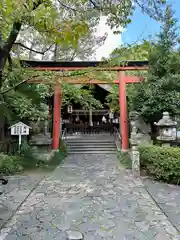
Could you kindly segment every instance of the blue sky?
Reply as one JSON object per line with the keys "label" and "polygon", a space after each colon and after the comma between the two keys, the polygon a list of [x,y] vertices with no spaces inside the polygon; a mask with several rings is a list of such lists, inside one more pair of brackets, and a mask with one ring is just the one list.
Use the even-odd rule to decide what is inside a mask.
{"label": "blue sky", "polygon": [[[155,21],[142,13],[140,10],[141,9],[137,9],[132,17],[132,23],[128,25],[127,29],[125,31],[122,35],[122,42],[126,44],[130,44],[134,42],[136,42],[143,39],[149,39],[149,36],[155,36],[155,35],[159,30],[159,24]],[[179,26],[180,24],[180,0],[169,0],[168,3],[172,4],[173,10],[175,11],[175,15],[179,22]]]}
{"label": "blue sky", "polygon": [[[158,33],[160,28],[160,24],[146,15],[142,13],[140,9],[136,9],[133,16],[132,17],[132,23],[128,25],[126,29],[119,28],[119,30],[122,30],[122,34],[118,35],[114,35],[112,30],[106,24],[106,17],[102,16],[100,19],[100,22],[97,28],[97,31],[95,35],[100,36],[104,36],[105,33],[109,34],[108,35],[103,45],[96,50],[94,56],[92,56],[91,60],[101,60],[103,56],[104,57],[106,58],[111,54],[114,49],[119,47],[125,44],[130,44],[137,43],[143,40],[143,39],[150,40],[150,36],[154,38],[157,33]],[[169,2],[172,6],[175,12],[175,16],[178,20],[178,22],[180,27],[180,0],[168,0],[168,4]]]}

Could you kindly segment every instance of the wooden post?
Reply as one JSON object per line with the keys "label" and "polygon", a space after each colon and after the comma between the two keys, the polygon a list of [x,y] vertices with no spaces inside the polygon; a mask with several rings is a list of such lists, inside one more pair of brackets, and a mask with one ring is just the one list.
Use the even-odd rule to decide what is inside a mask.
{"label": "wooden post", "polygon": [[122,142],[122,151],[128,151],[129,147],[128,134],[128,120],[127,107],[126,90],[125,76],[125,72],[121,71],[118,72],[119,88],[119,98],[120,116],[120,130]]}
{"label": "wooden post", "polygon": [[60,139],[60,128],[61,108],[62,101],[61,90],[60,83],[57,83],[54,88],[54,100],[53,117],[53,129],[52,144],[52,148],[53,150],[57,150],[59,149]]}

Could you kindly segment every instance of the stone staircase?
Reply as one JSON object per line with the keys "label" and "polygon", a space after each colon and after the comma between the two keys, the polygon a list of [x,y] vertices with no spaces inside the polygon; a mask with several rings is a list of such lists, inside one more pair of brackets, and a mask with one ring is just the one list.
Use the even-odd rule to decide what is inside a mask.
{"label": "stone staircase", "polygon": [[84,154],[82,153],[91,154],[104,154],[115,153],[117,152],[116,145],[114,139],[114,137],[109,134],[85,134],[81,135],[75,135],[67,136],[66,139],[67,149],[68,147],[68,152],[71,154]]}

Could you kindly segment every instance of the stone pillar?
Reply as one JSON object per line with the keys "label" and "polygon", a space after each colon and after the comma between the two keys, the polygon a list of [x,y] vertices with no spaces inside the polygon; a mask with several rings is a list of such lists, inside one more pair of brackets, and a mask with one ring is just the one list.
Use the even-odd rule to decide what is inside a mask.
{"label": "stone pillar", "polygon": [[44,134],[47,135],[48,135],[49,132],[48,127],[48,121],[45,121],[44,124]]}
{"label": "stone pillar", "polygon": [[131,154],[132,158],[132,166],[133,176],[138,177],[140,177],[140,154],[138,150],[138,147],[136,146],[132,146]]}
{"label": "stone pillar", "polygon": [[138,177],[140,177],[140,155],[138,149],[138,139],[137,130],[136,126],[133,126],[132,129],[130,143],[131,141],[131,154],[132,168],[133,176]]}

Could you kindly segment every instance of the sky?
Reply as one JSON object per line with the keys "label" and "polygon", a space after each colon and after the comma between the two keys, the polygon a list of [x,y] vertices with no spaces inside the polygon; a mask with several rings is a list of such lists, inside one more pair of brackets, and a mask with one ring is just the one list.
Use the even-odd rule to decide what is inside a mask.
{"label": "sky", "polygon": [[[132,20],[131,24],[128,25],[126,29],[124,29],[121,35],[114,35],[112,30],[105,24],[105,18],[103,17],[101,18],[97,31],[96,35],[101,36],[105,33],[109,34],[108,35],[104,44],[104,45],[97,49],[96,54],[96,59],[94,60],[101,60],[102,57],[108,57],[111,52],[116,48],[123,44],[131,44],[142,41],[144,39],[148,40],[149,39],[155,37],[155,36],[158,32],[160,28],[160,25],[154,20],[150,18],[146,15],[142,13],[140,9],[136,9],[131,19]],[[175,12],[175,16],[178,20],[178,21],[180,25],[180,0],[168,0],[168,4],[169,2],[172,6]]]}
{"label": "sky", "polygon": [[[110,27],[106,25],[106,17],[101,17],[100,20],[100,22],[97,28],[96,34],[94,35],[98,36],[102,36],[106,33],[108,34],[106,39],[103,45],[96,50],[96,60],[101,60],[102,56],[103,57],[107,58],[109,55],[113,50],[113,49],[117,47],[121,44],[122,44],[122,37],[121,35],[117,35],[113,34],[113,32],[110,28]],[[123,28],[120,27],[119,30],[124,31]]]}

